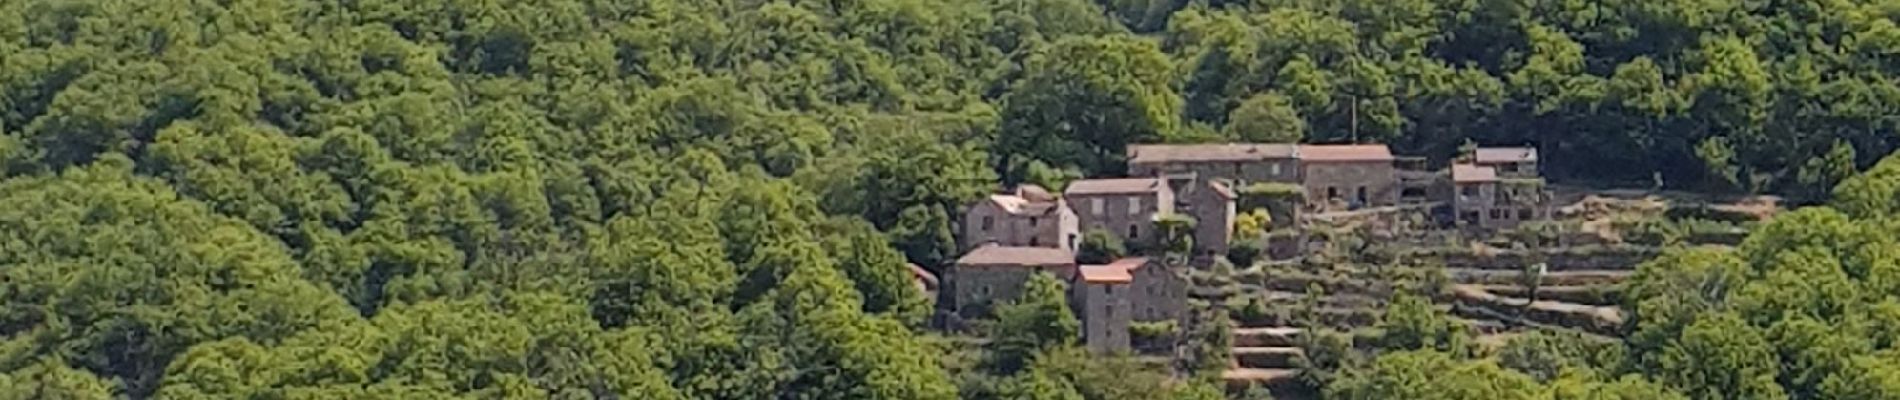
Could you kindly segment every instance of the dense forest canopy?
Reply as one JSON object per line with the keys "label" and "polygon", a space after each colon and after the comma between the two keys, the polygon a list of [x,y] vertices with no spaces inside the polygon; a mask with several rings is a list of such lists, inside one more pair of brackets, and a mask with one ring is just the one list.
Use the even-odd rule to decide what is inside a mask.
{"label": "dense forest canopy", "polygon": [[[1839,182],[1898,146],[1900,4],[1889,1],[1201,0],[521,0],[0,0],[0,352],[0,398],[168,397],[353,398],[497,397],[937,399],[970,396],[920,329],[930,306],[909,284],[905,261],[935,269],[957,254],[951,227],[961,205],[1004,181],[1045,182],[1119,173],[1126,143],[1225,141],[1385,142],[1405,153],[1444,157],[1466,142],[1539,145],[1555,178],[1648,182],[1659,173],[1669,186],[1824,197]],[[1841,210],[1792,216],[1839,232],[1778,225],[1736,254],[1672,254],[1704,272],[1782,283],[1807,276],[1784,265],[1838,267],[1840,275],[1788,289],[1765,283],[1684,305],[1649,298],[1632,305],[1642,318],[1630,365],[1697,399],[1726,384],[1812,399],[1900,393],[1894,358],[1893,191],[1892,166],[1842,187]],[[1014,398],[1112,398],[1078,380],[1116,381],[1058,343],[1040,343],[1046,354],[990,394]],[[1735,349],[1765,343],[1781,357],[1852,374],[1800,375]],[[1377,363],[1396,372],[1463,362],[1428,353]],[[1624,381],[1630,394],[1661,390],[1649,382]],[[1184,388],[1147,397],[1206,395],[1205,388]],[[1666,280],[1654,283],[1657,296],[1680,296]],[[1816,323],[1852,323],[1853,330],[1825,332]],[[1796,234],[1806,247],[1771,244]]]}

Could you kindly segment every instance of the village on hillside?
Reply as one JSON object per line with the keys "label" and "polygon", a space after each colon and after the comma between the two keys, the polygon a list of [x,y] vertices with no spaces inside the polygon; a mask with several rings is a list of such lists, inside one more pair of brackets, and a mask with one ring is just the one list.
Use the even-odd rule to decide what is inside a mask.
{"label": "village on hillside", "polygon": [[957,229],[962,256],[936,276],[914,265],[919,284],[939,299],[935,325],[952,332],[965,331],[999,305],[1016,300],[1034,275],[1047,274],[1067,284],[1069,306],[1081,322],[1079,344],[1100,354],[1131,354],[1158,363],[1178,363],[1191,352],[1191,332],[1221,329],[1230,337],[1224,377],[1232,391],[1260,387],[1286,398],[1311,397],[1297,381],[1315,343],[1299,336],[1321,334],[1350,338],[1379,322],[1378,312],[1399,293],[1418,293],[1452,314],[1484,341],[1497,342],[1527,328],[1566,329],[1593,335],[1612,335],[1624,318],[1607,292],[1665,243],[1736,244],[1746,233],[1744,227],[1771,215],[1779,206],[1771,197],[1727,201],[1643,190],[1588,190],[1549,185],[1541,175],[1537,147],[1468,147],[1435,163],[1426,156],[1395,156],[1385,144],[1133,144],[1126,149],[1127,176],[1080,178],[1055,189],[1028,183],[1006,186],[965,208]]}

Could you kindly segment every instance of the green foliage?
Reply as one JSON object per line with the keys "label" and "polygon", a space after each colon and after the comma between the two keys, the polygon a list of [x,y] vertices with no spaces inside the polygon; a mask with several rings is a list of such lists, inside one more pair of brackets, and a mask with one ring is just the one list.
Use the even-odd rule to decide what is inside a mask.
{"label": "green foliage", "polygon": [[1241,266],[1252,267],[1260,258],[1266,252],[1257,241],[1238,241],[1231,244],[1225,256],[1227,261],[1236,266]]}
{"label": "green foliage", "polygon": [[1535,380],[1506,370],[1491,362],[1481,361],[1472,362],[1460,361],[1453,356],[1441,352],[1427,350],[1402,352],[1381,356],[1364,369],[1351,369],[1326,388],[1326,397],[1332,399],[1533,399],[1538,397],[1540,389]]}
{"label": "green foliage", "polygon": [[[1640,268],[1627,293],[1632,365],[1698,398],[1730,379],[1752,394],[1772,394],[1762,376],[1794,398],[1874,398],[1895,392],[1892,351],[1900,338],[1900,277],[1893,235],[1900,162],[1886,159],[1856,178],[1852,171],[1895,149],[1895,32],[1887,3],[1551,2],[1048,0],[679,1],[107,1],[10,0],[0,13],[0,262],[0,336],[0,397],[441,398],[445,397],[944,398],[959,396],[914,330],[928,306],[912,290],[902,262],[935,268],[955,258],[958,211],[1001,181],[1050,184],[1121,171],[1126,143],[1232,140],[1389,143],[1402,153],[1447,155],[1464,143],[1534,143],[1550,151],[1542,170],[1559,178],[1642,179],[1797,195],[1838,208],[1781,215],[1733,251],[1680,249]],[[1025,397],[1106,398],[1114,382],[1161,383],[1055,370],[996,378]],[[1015,364],[1066,348],[1058,289],[1014,327],[1047,335],[1011,345]],[[1409,346],[1444,348],[1440,323],[1393,315]],[[1566,386],[1611,397],[1665,397],[1653,384],[1593,381]],[[1280,187],[1277,206],[1244,187],[1242,205],[1290,223],[1299,195]],[[1208,396],[1206,384],[1128,388],[1127,397]],[[1169,222],[1162,251],[1185,255],[1188,228]],[[1692,369],[1705,364],[1733,367],[1722,376]],[[1758,355],[1787,365],[1760,372]]]}
{"label": "green foliage", "polygon": [[1622,368],[1625,360],[1624,348],[1620,344],[1606,338],[1596,338],[1579,332],[1543,330],[1539,329],[1520,336],[1512,337],[1497,353],[1498,362],[1502,366],[1528,375],[1542,382],[1548,382],[1568,374],[1576,374],[1585,377],[1611,377]]}
{"label": "green foliage", "polygon": [[1020,297],[1016,301],[995,308],[996,322],[989,333],[991,358],[988,362],[991,369],[1005,375],[1022,370],[1039,353],[1068,346],[1076,341],[1081,330],[1080,322],[1068,306],[1066,285],[1049,273],[1035,274],[1026,284]]}
{"label": "green foliage", "polygon": [[1127,251],[1120,237],[1101,229],[1091,229],[1084,234],[1083,239],[1077,250],[1076,259],[1077,263],[1098,265],[1110,263],[1127,255]]}
{"label": "green foliage", "polygon": [[1453,320],[1442,311],[1434,309],[1429,299],[1402,293],[1395,297],[1386,309],[1375,328],[1384,333],[1380,339],[1380,347],[1398,350],[1434,350],[1451,354],[1465,354],[1471,351],[1472,339],[1464,325]]}
{"label": "green foliage", "polygon": [[1225,135],[1230,141],[1260,143],[1296,143],[1305,136],[1305,122],[1286,96],[1271,92],[1267,92],[1250,97],[1240,103],[1231,113],[1225,126]]}

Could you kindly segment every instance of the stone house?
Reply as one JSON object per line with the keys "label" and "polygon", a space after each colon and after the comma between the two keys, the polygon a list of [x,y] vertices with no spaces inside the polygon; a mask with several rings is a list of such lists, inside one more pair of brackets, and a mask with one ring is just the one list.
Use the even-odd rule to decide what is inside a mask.
{"label": "stone house", "polygon": [[1139,248],[1152,246],[1158,236],[1154,223],[1158,217],[1174,214],[1176,204],[1174,191],[1159,178],[1130,178],[1125,179],[1091,179],[1071,182],[1064,192],[1063,200],[1072,207],[1077,208],[1072,212],[1077,216],[1082,233],[1098,229],[1114,234],[1129,246]]}
{"label": "stone house", "polygon": [[1219,179],[1234,182],[1238,185],[1253,182],[1270,182],[1295,183],[1299,181],[1297,153],[1299,146],[1290,144],[1225,143],[1220,144],[1158,145],[1131,145],[1125,150],[1129,176],[1167,178],[1178,188],[1182,186],[1180,180],[1203,182]]}
{"label": "stone house", "polygon": [[1180,195],[1178,210],[1196,220],[1194,244],[1197,253],[1206,254],[1225,254],[1231,243],[1237,211],[1236,207],[1237,195],[1225,181],[1216,180],[1193,184],[1190,189]]}
{"label": "stone house", "polygon": [[1012,247],[1049,247],[1074,252],[1080,239],[1079,220],[1064,200],[1052,195],[1042,188],[1032,185],[1023,185],[1008,193],[994,194],[973,205],[964,213],[959,240],[962,250],[967,251],[990,243]]}
{"label": "stone house", "polygon": [[1472,156],[1472,164],[1481,167],[1488,167],[1493,169],[1498,177],[1512,179],[1521,179],[1539,178],[1538,153],[1534,147],[1482,147],[1474,150]]}
{"label": "stone house", "polygon": [[1454,209],[1456,224],[1461,227],[1487,229],[1499,229],[1515,227],[1523,222],[1548,219],[1551,211],[1540,178],[1509,178],[1501,176],[1493,167],[1461,163],[1452,165],[1450,174],[1454,189],[1451,202]]}
{"label": "stone house", "polygon": [[1131,306],[1132,319],[1137,322],[1153,322],[1174,321],[1178,324],[1187,316],[1188,306],[1187,302],[1189,281],[1183,272],[1166,266],[1157,260],[1148,258],[1125,258],[1108,265],[1126,271],[1132,279],[1127,297]]}
{"label": "stone house", "polygon": [[1077,278],[1070,285],[1070,305],[1081,323],[1081,340],[1086,348],[1096,353],[1110,353],[1126,351],[1131,347],[1130,329],[1132,318],[1130,291],[1134,279],[1130,271],[1118,265],[1090,265],[1079,267]]}
{"label": "stone house", "polygon": [[1184,275],[1148,258],[1125,258],[1106,265],[1086,265],[1078,267],[1078,273],[1071,285],[1071,306],[1082,323],[1083,341],[1088,348],[1100,352],[1127,351],[1130,342],[1129,329],[1133,322],[1160,322],[1171,321],[1180,326],[1187,314],[1187,300],[1188,282]]}
{"label": "stone house", "polygon": [[1134,322],[1180,321],[1187,315],[1188,280],[1184,275],[1148,258],[1126,258],[1104,265],[1076,265],[1071,254],[1058,249],[1037,247],[1011,247],[989,244],[978,247],[958,260],[944,275],[943,285],[950,310],[966,318],[987,313],[996,305],[1018,299],[1027,283],[1036,274],[1048,274],[1069,283],[1068,302],[1082,323],[1082,339],[1088,348],[1101,352],[1126,351],[1130,346],[1129,327]]}
{"label": "stone house", "polygon": [[966,317],[985,313],[992,305],[1013,300],[1019,297],[1024,286],[1035,273],[1049,273],[1064,281],[1072,280],[1078,270],[1072,252],[1057,248],[1008,246],[986,244],[977,247],[960,258],[945,272],[943,280],[949,292],[950,310]]}
{"label": "stone house", "polygon": [[1298,148],[1298,157],[1300,168],[1300,183],[1306,190],[1309,204],[1315,204],[1324,207],[1337,201],[1351,208],[1392,206],[1399,203],[1400,191],[1394,157],[1386,145],[1303,145]]}

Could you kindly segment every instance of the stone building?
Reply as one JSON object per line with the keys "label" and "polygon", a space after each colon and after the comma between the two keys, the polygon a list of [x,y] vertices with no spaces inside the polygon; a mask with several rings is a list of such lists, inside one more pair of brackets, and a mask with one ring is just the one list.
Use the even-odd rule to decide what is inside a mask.
{"label": "stone building", "polygon": [[1524,222],[1549,219],[1551,212],[1541,178],[1511,178],[1502,176],[1494,167],[1461,163],[1452,165],[1450,174],[1454,189],[1451,201],[1457,225],[1465,228],[1498,229],[1514,227]]}
{"label": "stone building", "polygon": [[1169,268],[1158,260],[1147,258],[1126,258],[1107,265],[1125,271],[1132,278],[1127,295],[1131,309],[1132,320],[1138,322],[1153,322],[1174,321],[1178,324],[1187,316],[1188,306],[1187,302],[1189,282],[1183,271]]}
{"label": "stone building", "polygon": [[1125,150],[1129,176],[1168,178],[1177,188],[1182,186],[1175,180],[1189,180],[1204,182],[1220,179],[1242,185],[1253,182],[1270,182],[1295,183],[1299,181],[1297,153],[1299,146],[1291,144],[1226,143],[1222,144],[1161,145],[1131,145]]}
{"label": "stone building", "polygon": [[1082,232],[1099,229],[1118,236],[1124,243],[1138,248],[1151,246],[1160,235],[1156,234],[1155,223],[1157,217],[1174,214],[1176,204],[1174,191],[1159,178],[1129,178],[1125,179],[1091,179],[1071,182],[1064,192],[1063,200],[1073,208]]}
{"label": "stone building", "polygon": [[1398,205],[1401,190],[1396,169],[1394,165],[1395,159],[1386,145],[1303,145],[1298,148],[1297,154],[1300,167],[1300,184],[1305,188],[1308,198],[1308,203],[1321,205],[1342,204],[1348,208],[1377,207]]}
{"label": "stone building", "polygon": [[1082,339],[1088,348],[1101,352],[1125,351],[1129,348],[1129,327],[1134,322],[1179,321],[1187,315],[1188,282],[1185,275],[1148,258],[1126,258],[1104,265],[1077,265],[1070,254],[1059,249],[1032,247],[1009,247],[990,244],[976,248],[961,258],[945,273],[943,281],[950,310],[966,318],[988,313],[994,306],[1018,299],[1029,280],[1037,274],[1048,274],[1069,284],[1068,299],[1070,306],[1082,323]]}
{"label": "stone building", "polygon": [[1073,252],[1080,240],[1079,221],[1065,201],[1034,185],[1023,185],[1008,193],[994,194],[972,206],[964,213],[959,241],[963,250],[967,251],[986,244],[1016,247],[1042,247],[1055,248]]}
{"label": "stone building", "polygon": [[1080,267],[1077,278],[1070,285],[1070,304],[1081,323],[1081,340],[1086,348],[1096,353],[1111,353],[1129,350],[1131,340],[1129,330],[1132,318],[1130,291],[1134,278],[1128,269],[1115,265],[1090,265]]}
{"label": "stone building", "polygon": [[1195,219],[1194,247],[1199,254],[1224,254],[1230,246],[1237,212],[1236,207],[1237,195],[1225,181],[1216,180],[1191,185],[1188,190],[1180,194],[1178,211]]}
{"label": "stone building", "polygon": [[966,317],[984,313],[994,304],[1011,301],[1018,297],[1029,278],[1038,273],[1049,273],[1064,281],[1072,280],[1078,269],[1071,252],[1058,248],[1004,246],[993,244],[986,244],[977,247],[960,258],[943,276],[949,292],[950,310]]}
{"label": "stone building", "polygon": [[1474,150],[1472,156],[1472,164],[1481,167],[1488,167],[1493,169],[1498,177],[1512,179],[1541,178],[1538,163],[1538,151],[1532,147],[1482,147]]}

